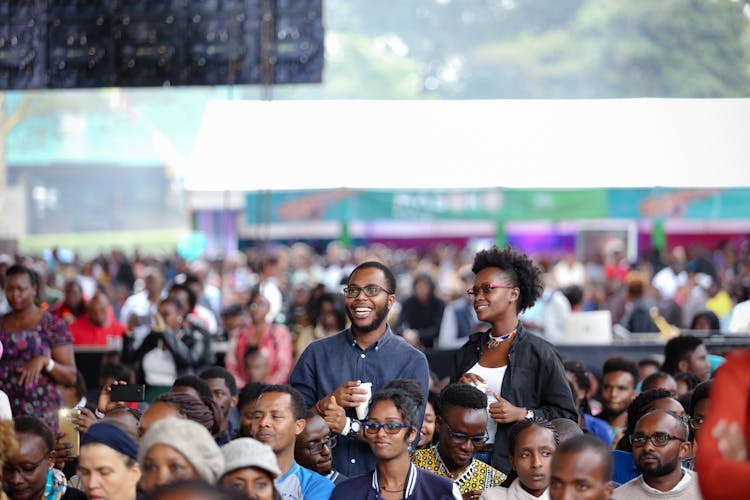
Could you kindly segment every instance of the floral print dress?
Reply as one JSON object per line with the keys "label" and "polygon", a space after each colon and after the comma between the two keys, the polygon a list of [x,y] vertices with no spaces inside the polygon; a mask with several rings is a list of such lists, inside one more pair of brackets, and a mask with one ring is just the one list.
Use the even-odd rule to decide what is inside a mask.
{"label": "floral print dress", "polygon": [[72,337],[64,322],[45,310],[40,320],[34,327],[22,330],[9,331],[1,326],[3,317],[0,317],[0,341],[4,345],[5,351],[0,362],[0,389],[8,395],[14,416],[29,415],[40,417],[56,432],[57,426],[57,411],[61,407],[62,401],[55,381],[43,371],[35,383],[23,385],[19,383],[20,371],[30,360],[37,356],[42,355],[49,358],[52,350],[60,346],[72,344]]}

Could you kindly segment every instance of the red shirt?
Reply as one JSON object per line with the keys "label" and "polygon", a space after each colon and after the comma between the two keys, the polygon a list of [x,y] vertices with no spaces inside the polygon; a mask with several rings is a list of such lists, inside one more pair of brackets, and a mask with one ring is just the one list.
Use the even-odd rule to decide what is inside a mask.
{"label": "red shirt", "polygon": [[744,433],[746,442],[750,443],[749,399],[750,395],[750,349],[747,348],[730,353],[715,375],[712,383],[707,415],[699,433],[695,467],[704,500],[732,499],[741,498],[750,490],[750,461],[732,461],[724,459],[718,449],[716,441],[710,433],[719,420],[738,423]]}
{"label": "red shirt", "polygon": [[77,318],[70,324],[69,328],[73,338],[74,345],[83,345],[108,346],[108,337],[122,338],[126,330],[125,326],[116,320],[112,319],[104,326],[95,326],[88,320],[88,316],[85,312],[81,317]]}

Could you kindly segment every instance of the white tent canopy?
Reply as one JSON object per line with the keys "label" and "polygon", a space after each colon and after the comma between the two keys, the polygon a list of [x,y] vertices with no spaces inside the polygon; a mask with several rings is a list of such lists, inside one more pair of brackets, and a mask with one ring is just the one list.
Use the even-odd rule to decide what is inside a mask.
{"label": "white tent canopy", "polygon": [[467,188],[490,187],[529,188],[606,187],[727,187],[750,186],[750,99],[622,99],[614,100],[324,101],[214,101],[207,105],[196,143],[185,170],[185,189],[196,191],[286,190],[336,188]]}

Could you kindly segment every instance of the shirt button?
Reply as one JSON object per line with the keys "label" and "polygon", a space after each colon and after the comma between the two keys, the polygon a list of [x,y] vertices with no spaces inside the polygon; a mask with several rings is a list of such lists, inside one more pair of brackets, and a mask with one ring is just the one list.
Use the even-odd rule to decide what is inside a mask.
{"label": "shirt button", "polygon": [[363,352],[361,355],[361,359],[362,357],[364,359],[366,356]]}
{"label": "shirt button", "polygon": [[351,459],[351,463],[354,464],[356,463],[356,460],[355,459]]}

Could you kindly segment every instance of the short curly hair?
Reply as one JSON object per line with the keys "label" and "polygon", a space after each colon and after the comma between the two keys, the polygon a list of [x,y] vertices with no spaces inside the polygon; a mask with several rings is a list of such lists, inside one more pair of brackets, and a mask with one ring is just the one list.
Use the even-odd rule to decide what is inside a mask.
{"label": "short curly hair", "polygon": [[479,251],[475,256],[472,271],[475,275],[486,268],[493,267],[498,268],[507,276],[510,283],[519,289],[519,298],[516,304],[516,308],[519,313],[533,306],[537,299],[542,295],[544,288],[542,277],[542,271],[527,255],[508,246],[502,249],[495,246]]}

